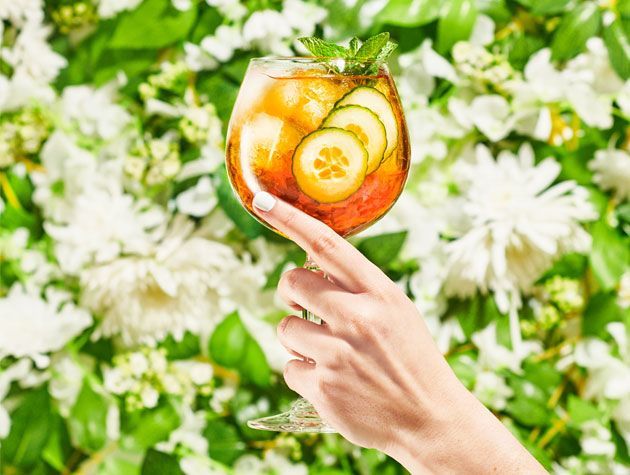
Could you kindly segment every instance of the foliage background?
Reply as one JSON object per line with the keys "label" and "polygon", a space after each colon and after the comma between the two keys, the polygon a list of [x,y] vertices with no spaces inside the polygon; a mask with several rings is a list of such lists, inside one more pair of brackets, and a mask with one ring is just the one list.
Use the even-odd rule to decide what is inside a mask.
{"label": "foliage background", "polygon": [[324,0],[318,1],[232,0],[0,0],[0,433],[2,473],[164,474],[265,473],[403,473],[402,468],[378,452],[356,448],[336,436],[274,434],[248,430],[245,420],[284,409],[293,398],[279,374],[286,357],[275,341],[273,326],[286,312],[272,295],[281,271],[304,260],[303,253],[255,223],[233,198],[221,162],[225,128],[249,57],[300,52],[294,38],[317,33],[336,41],[388,30],[401,43],[392,64],[405,106],[413,143],[413,166],[407,190],[390,215],[356,240],[357,247],[403,286],[421,310],[452,366],[467,386],[494,411],[544,465],[555,473],[628,473],[630,469],[630,345],[628,340],[630,295],[630,1],[526,0]]}

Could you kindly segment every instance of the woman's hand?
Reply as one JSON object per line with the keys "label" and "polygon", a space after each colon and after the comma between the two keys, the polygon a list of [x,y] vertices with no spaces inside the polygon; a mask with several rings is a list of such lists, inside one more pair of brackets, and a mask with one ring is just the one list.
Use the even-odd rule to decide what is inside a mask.
{"label": "woman's hand", "polygon": [[309,310],[324,319],[326,324],[318,325],[294,316],[286,317],[277,328],[280,341],[290,351],[305,358],[288,361],[284,374],[287,384],[313,404],[321,416],[351,442],[366,447],[376,448],[394,457],[414,473],[545,473],[542,468],[490,412],[485,409],[459,382],[434,343],[414,304],[392,281],[350,244],[324,224],[263,191],[254,197],[254,208],[260,217],[294,241],[325,271],[330,281],[307,269],[294,269],[283,274],[278,292],[292,308]]}

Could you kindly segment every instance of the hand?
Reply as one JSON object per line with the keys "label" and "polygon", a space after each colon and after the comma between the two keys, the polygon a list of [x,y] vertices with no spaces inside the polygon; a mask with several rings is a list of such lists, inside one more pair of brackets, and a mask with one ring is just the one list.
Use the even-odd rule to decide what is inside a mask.
{"label": "hand", "polygon": [[292,316],[285,318],[278,327],[279,340],[287,349],[304,358],[289,360],[283,376],[289,386],[312,403],[322,417],[350,441],[361,446],[376,448],[392,456],[414,473],[546,473],[500,422],[475,399],[457,379],[434,343],[427,328],[413,303],[392,281],[350,244],[324,224],[263,191],[254,197],[254,208],[260,217],[294,241],[327,273],[329,280],[307,269],[293,269],[282,276],[278,289],[281,296],[292,308],[309,310],[326,321],[323,326]]}

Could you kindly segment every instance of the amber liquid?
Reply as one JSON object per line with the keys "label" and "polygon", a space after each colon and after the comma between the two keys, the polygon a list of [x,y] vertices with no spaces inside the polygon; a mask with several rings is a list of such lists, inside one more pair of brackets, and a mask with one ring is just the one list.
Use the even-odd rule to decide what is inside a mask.
{"label": "amber liquid", "polygon": [[[336,75],[319,70],[286,72],[280,75],[250,67],[241,88],[229,126],[226,159],[229,179],[243,206],[252,214],[252,198],[257,191],[268,191],[327,224],[341,236],[349,236],[367,227],[385,214],[400,195],[408,174],[410,153],[407,129],[395,85],[389,75],[361,76]],[[304,136],[317,129],[339,99],[356,87],[364,85],[374,87],[383,93],[392,105],[398,124],[398,145],[391,155],[380,164],[379,168],[367,176],[358,190],[342,201],[331,203],[321,203],[304,194],[298,186],[292,171],[293,152]]]}

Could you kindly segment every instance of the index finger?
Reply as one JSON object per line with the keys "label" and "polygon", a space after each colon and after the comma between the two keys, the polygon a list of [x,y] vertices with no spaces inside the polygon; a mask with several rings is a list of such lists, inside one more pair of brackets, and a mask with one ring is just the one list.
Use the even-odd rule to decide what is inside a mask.
{"label": "index finger", "polygon": [[366,258],[354,247],[325,224],[272,195],[266,192],[259,192],[254,196],[253,207],[257,214],[267,222],[292,240],[299,246],[327,273],[332,276],[337,285],[351,292],[360,293],[371,289],[380,280],[381,274],[380,270]]}

